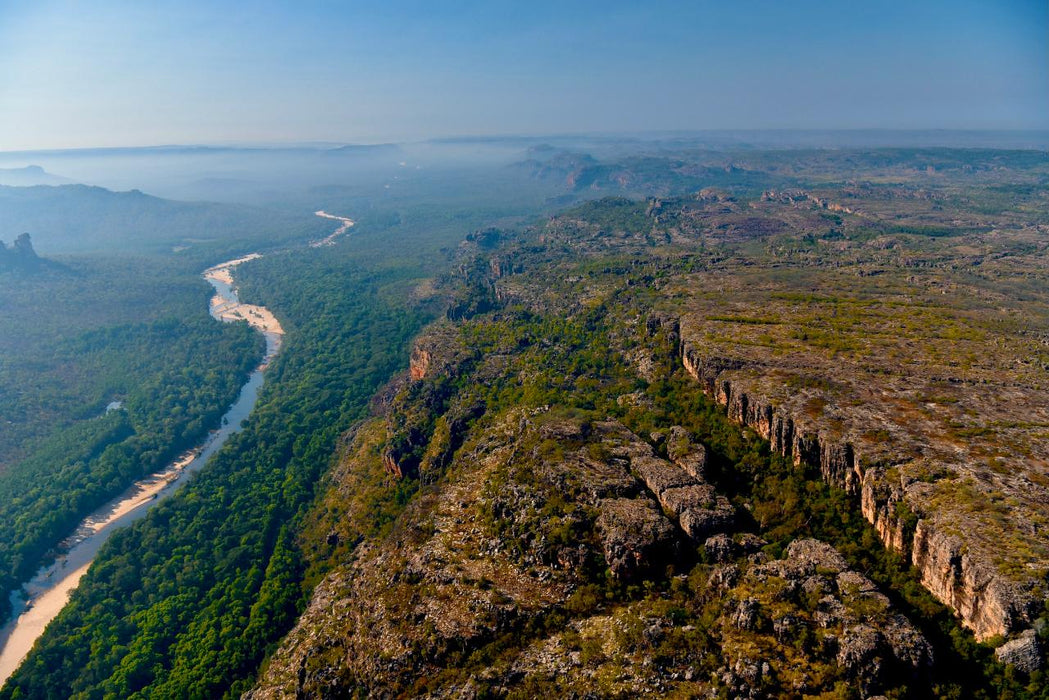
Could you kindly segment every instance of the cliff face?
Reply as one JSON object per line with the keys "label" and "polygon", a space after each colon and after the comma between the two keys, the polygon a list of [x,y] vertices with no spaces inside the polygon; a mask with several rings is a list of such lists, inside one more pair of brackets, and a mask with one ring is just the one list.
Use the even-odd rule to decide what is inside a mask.
{"label": "cliff face", "polygon": [[464,365],[474,358],[474,353],[463,345],[458,338],[456,329],[450,324],[441,323],[431,327],[425,335],[421,336],[414,342],[410,356],[409,376],[412,381],[419,381],[429,376],[437,375],[455,378]]}
{"label": "cliff face", "polygon": [[428,371],[431,360],[431,354],[427,350],[415,347],[411,353],[409,374],[412,380],[419,380],[424,378]]}
{"label": "cliff face", "polygon": [[[748,380],[732,376],[747,368],[743,361],[706,356],[685,339],[680,346],[681,362],[688,373],[699,382],[705,392],[725,407],[730,418],[750,428],[769,441],[772,449],[781,455],[818,468],[825,480],[858,498],[864,517],[873,525],[885,545],[908,556],[921,573],[923,585],[941,601],[951,607],[980,640],[1009,635],[1029,627],[1042,608],[1045,590],[1035,575],[1008,578],[980,546],[979,538],[988,533],[959,531],[951,534],[946,515],[931,508],[925,483],[905,484],[897,472],[906,465],[885,468],[884,453],[869,461],[848,439],[827,429],[821,430],[816,419],[783,409],[764,396],[748,391]],[[939,503],[940,508],[949,509],[950,504]]]}
{"label": "cliff face", "polygon": [[968,553],[963,538],[937,530],[934,523],[927,519],[918,520],[913,539],[913,546],[910,553],[912,562],[921,572],[923,585],[939,599],[957,612],[966,625],[973,629],[979,639],[1016,632],[1031,624],[1041,607],[1033,585],[1025,585],[1007,580],[986,560]]}

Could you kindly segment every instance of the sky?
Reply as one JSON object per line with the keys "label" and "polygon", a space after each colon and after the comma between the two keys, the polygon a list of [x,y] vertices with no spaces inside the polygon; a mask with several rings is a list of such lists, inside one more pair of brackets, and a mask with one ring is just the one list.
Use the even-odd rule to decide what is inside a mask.
{"label": "sky", "polygon": [[473,135],[659,132],[720,129],[1049,129],[1049,3],[1044,0],[923,0],[850,2],[802,0],[648,1],[531,0],[526,2],[437,0],[246,2],[179,0],[0,0],[0,150],[187,144],[319,141],[365,143]]}

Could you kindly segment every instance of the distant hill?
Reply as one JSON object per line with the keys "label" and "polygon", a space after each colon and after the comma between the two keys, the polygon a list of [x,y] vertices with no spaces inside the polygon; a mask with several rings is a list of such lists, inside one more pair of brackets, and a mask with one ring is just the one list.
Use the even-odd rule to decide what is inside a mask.
{"label": "distant hill", "polygon": [[184,202],[162,199],[138,191],[114,192],[103,188],[80,185],[55,186],[0,187],[0,231],[31,231],[38,249],[46,254],[64,253],[109,252],[149,253],[204,246],[234,248],[247,242],[278,242],[313,237],[326,228],[308,212],[301,215],[280,213],[265,209],[244,206],[199,202]]}
{"label": "distant hill", "polygon": [[539,180],[551,180],[561,182],[567,187],[576,188],[583,179],[589,185],[594,178],[588,176],[599,164],[590,154],[558,149],[545,144],[528,149],[528,153],[532,157],[524,161],[512,164],[513,168]]}
{"label": "distant hill", "polygon": [[380,155],[397,154],[403,151],[399,145],[391,143],[385,144],[359,145],[355,144],[347,145],[331,149],[325,152],[331,155]]}
{"label": "distant hill", "polygon": [[723,153],[690,153],[683,157],[667,157],[663,155],[634,155],[609,161],[598,160],[591,153],[562,149],[544,143],[527,149],[528,159],[511,164],[509,168],[534,179],[558,183],[572,192],[599,192],[643,194],[661,196],[694,192],[707,187],[716,187],[739,191],[760,191],[764,188],[784,186],[788,181],[778,174],[762,167],[742,168]]}
{"label": "distant hill", "polygon": [[74,183],[73,180],[50,173],[37,165],[31,165],[19,168],[0,168],[0,185],[9,186],[19,186],[58,185]]}

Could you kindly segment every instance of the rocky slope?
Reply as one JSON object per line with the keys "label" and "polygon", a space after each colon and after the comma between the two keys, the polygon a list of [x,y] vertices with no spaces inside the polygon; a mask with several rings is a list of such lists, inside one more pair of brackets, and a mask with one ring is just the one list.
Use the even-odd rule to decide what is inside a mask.
{"label": "rocky slope", "polygon": [[[706,483],[668,460],[618,422],[558,418],[547,411],[511,411],[471,435],[437,487],[421,495],[402,515],[391,535],[358,547],[350,564],[330,573],[317,588],[308,609],[269,665],[252,698],[423,695],[431,697],[527,696],[535,692],[637,696],[729,692],[738,697],[764,697],[783,688],[805,693],[847,679],[860,679],[864,692],[875,692],[922,673],[932,659],[929,644],[866,578],[852,571],[830,546],[811,540],[795,542],[781,559],[770,560],[754,535],[732,534],[731,506]],[[677,591],[620,602],[602,572],[621,584],[663,580],[668,569],[686,570],[697,557],[696,544],[717,565],[674,579]],[[366,469],[375,456],[365,430],[359,432],[342,470]],[[709,658],[703,664],[690,657],[697,644]],[[762,653],[787,643],[790,654]],[[677,506],[659,509],[657,498]]]}
{"label": "rocky slope", "polygon": [[306,612],[264,670],[252,697],[401,696],[801,696],[893,697],[1039,695],[1043,677],[1049,548],[1048,353],[1049,224],[1036,213],[1044,200],[1017,175],[1015,207],[1000,207],[1003,170],[988,170],[986,192],[961,182],[970,170],[943,178],[889,165],[894,184],[852,181],[752,194],[705,189],[686,197],[587,203],[526,231],[477,231],[454,252],[453,272],[437,283],[448,302],[448,316],[416,340],[409,372],[374,400],[375,417],[353,433],[309,528],[327,535],[314,549],[320,583]]}

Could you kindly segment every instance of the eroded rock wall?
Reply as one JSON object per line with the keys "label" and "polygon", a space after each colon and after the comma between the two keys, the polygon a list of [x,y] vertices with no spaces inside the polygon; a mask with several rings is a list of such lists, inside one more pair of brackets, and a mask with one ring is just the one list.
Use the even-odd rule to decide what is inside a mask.
{"label": "eroded rock wall", "polygon": [[[886,546],[907,555],[920,572],[924,586],[942,602],[952,608],[980,640],[1009,635],[1029,627],[1041,606],[1032,587],[1004,578],[994,564],[968,553],[962,540],[945,532],[933,513],[920,513],[920,508],[908,500],[907,492],[882,464],[868,464],[850,441],[818,430],[806,416],[785,412],[763,396],[751,394],[745,383],[725,376],[745,367],[743,362],[733,359],[707,356],[683,339],[678,346],[683,368],[698,381],[704,392],[725,407],[729,418],[752,429],[770,442],[772,450],[796,462],[818,467],[825,481],[858,498],[863,516],[872,524]],[[680,329],[674,328],[673,335],[680,338]]]}

